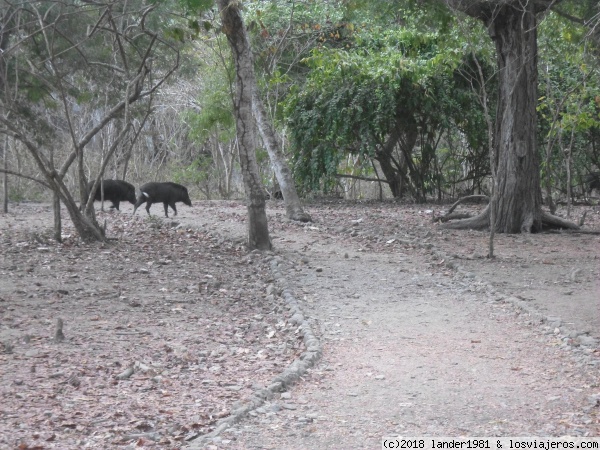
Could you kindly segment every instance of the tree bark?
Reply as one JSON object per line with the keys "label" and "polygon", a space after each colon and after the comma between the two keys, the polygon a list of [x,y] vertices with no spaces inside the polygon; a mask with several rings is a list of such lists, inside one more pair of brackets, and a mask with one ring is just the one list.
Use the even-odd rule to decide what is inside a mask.
{"label": "tree bark", "polygon": [[[404,114],[399,112],[396,121],[396,125],[390,134],[386,139],[376,150],[375,158],[379,163],[382,171],[388,183],[393,197],[398,198],[403,197],[406,186],[414,195],[416,193],[408,179],[407,171],[408,161],[416,143],[418,136],[417,128],[413,118],[409,114]],[[400,148],[400,154],[398,160],[394,161],[394,151],[397,146]]]}
{"label": "tree bark", "polygon": [[502,233],[515,233],[541,230],[541,206],[542,202],[536,134],[537,124],[537,27],[535,14],[530,4],[518,11],[511,4],[500,8],[492,21],[488,25],[488,30],[496,45],[498,62],[499,92],[497,118],[495,130],[498,178],[497,185],[498,189],[495,216],[495,230]]}
{"label": "tree bark", "polygon": [[273,128],[267,116],[261,99],[255,85],[253,96],[253,101],[252,106],[258,128],[274,168],[275,174],[281,190],[285,204],[287,217],[292,220],[304,222],[312,222],[311,216],[303,210],[301,202],[296,190],[291,171],[280,148]]}
{"label": "tree bark", "polygon": [[56,242],[62,242],[62,224],[60,206],[60,198],[56,192],[53,192],[53,202],[54,224],[54,238]]}
{"label": "tree bark", "polygon": [[3,178],[2,188],[3,192],[3,212],[6,213],[8,212],[8,172],[7,174],[8,168],[8,137],[6,134],[3,149],[3,165],[4,169]]}
{"label": "tree bark", "polygon": [[236,125],[238,140],[238,151],[245,189],[247,197],[248,223],[248,240],[247,244],[249,249],[270,250],[272,247],[269,235],[265,204],[265,197],[256,159],[255,147],[254,119],[252,115],[252,99],[255,82],[252,53],[243,21],[236,0],[218,0],[217,4],[219,8],[222,20],[222,29],[228,40],[233,56],[236,72],[236,91],[234,101],[234,110],[236,117]]}

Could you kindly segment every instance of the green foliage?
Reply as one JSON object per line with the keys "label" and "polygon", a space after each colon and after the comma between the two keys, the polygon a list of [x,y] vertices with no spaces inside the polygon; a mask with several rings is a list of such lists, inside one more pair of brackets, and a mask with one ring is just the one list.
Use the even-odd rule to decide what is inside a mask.
{"label": "green foliage", "polygon": [[209,72],[204,74],[202,86],[196,101],[203,107],[187,110],[182,114],[190,129],[189,137],[194,141],[201,144],[210,137],[217,136],[219,141],[224,142],[235,138],[235,118],[233,114],[233,107],[229,82],[232,78],[233,67],[213,66]]}
{"label": "green foliage", "polygon": [[[201,14],[212,8],[214,5],[214,0],[179,0],[180,4],[186,12],[191,13],[197,14]],[[154,0],[159,2],[163,0],[161,0]]]}
{"label": "green foliage", "polygon": [[396,127],[408,126],[420,131],[420,148],[412,152],[414,164],[420,168],[419,189],[427,189],[434,181],[428,171],[435,157],[435,143],[439,134],[454,124],[465,133],[470,133],[469,140],[474,145],[481,145],[484,130],[482,114],[471,88],[455,74],[464,57],[459,49],[450,47],[435,33],[424,33],[408,28],[393,29],[379,29],[356,33],[353,46],[349,49],[316,48],[304,62],[311,70],[304,88],[292,90],[285,103],[285,113],[288,118],[295,160],[295,172],[305,189],[325,189],[334,185],[334,175],[346,153],[359,154],[378,159],[383,158],[383,144]]}
{"label": "green foliage", "polygon": [[[540,59],[539,91],[540,97],[538,107],[540,152],[542,152],[542,181],[566,192],[565,150],[570,149],[571,161],[575,179],[579,179],[589,172],[596,169],[594,165],[600,163],[597,137],[600,132],[600,73],[595,55],[596,51],[593,42],[585,40],[587,29],[556,14],[549,14],[540,26],[539,35]],[[566,4],[572,7],[570,14],[586,13],[576,9],[574,5]]]}
{"label": "green foliage", "polygon": [[211,169],[213,163],[211,155],[200,155],[190,165],[176,167],[172,169],[172,176],[174,181],[186,186],[201,186],[209,181]]}
{"label": "green foliage", "polygon": [[190,129],[189,136],[194,142],[202,143],[212,135],[216,135],[221,142],[225,142],[234,138],[235,134],[235,123],[231,108],[231,101],[223,91],[212,91],[202,98],[205,102],[201,111],[192,110],[188,110],[183,113],[183,118],[187,123]]}

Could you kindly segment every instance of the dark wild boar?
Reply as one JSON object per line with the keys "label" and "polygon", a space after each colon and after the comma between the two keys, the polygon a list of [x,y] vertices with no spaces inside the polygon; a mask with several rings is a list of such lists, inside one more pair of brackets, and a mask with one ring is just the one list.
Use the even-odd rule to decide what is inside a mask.
{"label": "dark wild boar", "polygon": [[[103,180],[104,200],[113,202],[111,208],[119,209],[119,205],[121,201],[128,201],[132,204],[135,204],[136,200],[135,187],[130,183],[120,180],[115,180],[108,179]],[[94,201],[101,201],[101,190],[102,184],[99,184],[94,194]],[[92,180],[87,187],[88,193],[90,192],[94,183]]]}
{"label": "dark wild boar", "polygon": [[170,182],[151,182],[143,185],[140,189],[141,192],[135,204],[133,214],[135,214],[137,208],[145,202],[148,215],[150,215],[150,208],[153,203],[164,203],[165,217],[168,217],[168,205],[172,208],[175,216],[177,215],[176,202],[182,202],[188,206],[192,206],[189,196],[187,188],[176,183]]}

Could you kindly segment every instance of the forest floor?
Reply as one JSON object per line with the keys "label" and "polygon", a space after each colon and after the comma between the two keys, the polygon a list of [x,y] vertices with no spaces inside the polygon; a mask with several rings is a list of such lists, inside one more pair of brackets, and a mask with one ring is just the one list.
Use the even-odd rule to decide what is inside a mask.
{"label": "forest floor", "polygon": [[[63,244],[51,240],[52,213],[48,204],[13,204],[0,218],[0,449],[154,448],[275,449],[381,448],[382,436],[600,436],[600,235],[563,233],[496,236],[495,259],[487,259],[488,233],[443,230],[432,220],[444,207],[390,203],[352,203],[334,200],[309,203],[306,208],[313,218],[311,225],[288,222],[282,202],[268,202],[268,216],[274,252],[247,252],[243,244],[246,233],[246,208],[240,201],[204,201],[180,207],[177,218],[162,219],[162,205],[154,205],[154,217],[131,215],[132,205],[122,204],[121,211],[99,212],[99,220],[106,223],[110,244],[82,244],[65,217]],[[281,289],[293,293],[322,348],[322,358],[285,392],[277,393],[217,435],[207,435],[305,353],[301,327],[295,326]],[[600,230],[600,209],[577,206],[574,220],[587,210],[585,230]],[[64,339],[56,339],[57,319],[62,319]],[[271,268],[275,262],[284,277],[275,277]]]}

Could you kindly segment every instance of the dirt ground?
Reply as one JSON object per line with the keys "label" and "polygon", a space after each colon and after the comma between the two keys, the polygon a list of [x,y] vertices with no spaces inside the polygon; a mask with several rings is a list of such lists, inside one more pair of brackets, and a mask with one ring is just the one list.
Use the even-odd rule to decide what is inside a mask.
{"label": "dirt ground", "polygon": [[[269,202],[268,213],[274,252],[247,252],[244,247],[246,209],[237,201],[194,202],[194,208],[180,207],[176,219],[160,219],[162,208],[155,206],[151,220],[144,213],[131,217],[132,205],[121,205],[122,212],[98,213],[113,240],[108,244],[82,245],[66,220],[62,245],[49,239],[52,220],[49,204],[11,204],[9,214],[0,216],[0,448],[38,449],[181,448],[281,449],[380,448],[382,436],[599,436],[600,235],[557,233],[496,237],[496,259],[487,259],[487,233],[443,230],[430,219],[443,211],[439,206],[331,201],[313,202],[305,207],[315,220],[311,225],[288,222],[281,202]],[[266,386],[306,350],[281,293],[282,285],[294,293],[323,349],[323,358],[287,391],[277,394],[215,437],[203,438],[247,398]],[[599,209],[578,206],[574,218],[587,211],[585,230],[600,230]],[[285,279],[275,280],[271,268],[274,259],[279,262]],[[64,339],[56,338],[58,318],[62,320]]]}

